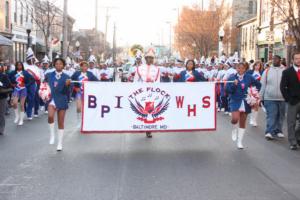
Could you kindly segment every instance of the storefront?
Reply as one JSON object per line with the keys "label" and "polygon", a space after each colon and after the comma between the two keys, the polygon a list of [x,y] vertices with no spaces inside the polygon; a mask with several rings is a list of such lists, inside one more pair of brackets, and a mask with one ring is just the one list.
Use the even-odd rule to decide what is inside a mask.
{"label": "storefront", "polygon": [[[257,44],[258,52],[258,58],[263,61],[266,62],[274,55],[278,55],[282,57],[282,58],[286,58],[286,54],[287,52],[286,47],[284,43],[284,33],[285,29],[282,25],[275,28],[273,33],[270,32],[269,28],[262,29],[258,36]],[[270,46],[273,45],[273,52],[270,51]]]}
{"label": "storefront", "polygon": [[[18,31],[13,31],[14,36],[13,36],[12,40],[14,44],[13,45],[13,53],[14,61],[20,61],[24,62],[26,58],[27,44],[28,43],[27,38],[27,33]],[[32,40],[31,42],[32,44],[32,48],[35,53],[36,42],[36,40],[35,36],[31,36]]]}

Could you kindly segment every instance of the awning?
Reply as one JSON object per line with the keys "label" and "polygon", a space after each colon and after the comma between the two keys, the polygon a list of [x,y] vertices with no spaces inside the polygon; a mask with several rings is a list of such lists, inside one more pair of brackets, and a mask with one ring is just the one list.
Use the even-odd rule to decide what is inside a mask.
{"label": "awning", "polygon": [[1,35],[0,36],[0,46],[12,46],[13,44],[13,42],[5,37]]}

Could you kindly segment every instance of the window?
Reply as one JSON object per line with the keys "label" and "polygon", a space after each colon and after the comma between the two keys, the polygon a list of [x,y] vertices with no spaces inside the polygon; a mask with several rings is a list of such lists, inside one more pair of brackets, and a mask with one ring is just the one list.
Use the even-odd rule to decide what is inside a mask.
{"label": "window", "polygon": [[21,4],[21,11],[20,20],[20,24],[23,25],[23,6]]}
{"label": "window", "polygon": [[27,4],[26,9],[26,22],[28,22],[29,14],[29,8]]}
{"label": "window", "polygon": [[5,25],[6,29],[9,29],[9,3],[10,2],[6,1],[5,6]]}
{"label": "window", "polygon": [[249,3],[248,10],[249,14],[253,14],[254,12],[253,13],[254,7],[254,2],[253,1],[249,1]]}
{"label": "window", "polygon": [[15,5],[14,18],[14,22],[17,23],[17,15],[18,5],[16,4],[18,4],[17,0],[15,0]]}

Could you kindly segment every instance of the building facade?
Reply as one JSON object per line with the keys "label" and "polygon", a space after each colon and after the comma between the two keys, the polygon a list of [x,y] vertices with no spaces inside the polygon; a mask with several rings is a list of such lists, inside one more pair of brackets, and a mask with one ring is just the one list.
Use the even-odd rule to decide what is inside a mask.
{"label": "building facade", "polygon": [[240,50],[241,48],[241,34],[238,29],[237,26],[240,22],[256,17],[257,13],[257,0],[225,0],[224,11],[224,13],[228,13],[224,23],[222,27],[223,28],[225,32],[223,44],[224,53],[228,54],[233,53]]}
{"label": "building facade", "polygon": [[14,62],[17,61],[21,61],[23,62],[26,58],[26,53],[28,46],[28,38],[27,29],[29,28],[28,24],[32,24],[32,26],[30,30],[30,38],[33,50],[36,52],[36,27],[33,22],[33,20],[31,17],[31,13],[30,13],[33,8],[28,4],[25,5],[23,1],[17,0],[11,0],[12,2],[11,7],[12,13],[11,18],[11,22],[13,38],[12,39],[14,44],[13,45],[13,57]]}
{"label": "building facade", "polygon": [[[11,0],[1,0],[0,3],[0,35],[10,40],[12,39],[11,28]],[[10,46],[4,46],[0,45],[0,61],[7,61],[5,60],[11,61],[12,59],[11,52],[12,50]]]}
{"label": "building facade", "polygon": [[257,17],[255,17],[248,20],[246,20],[238,24],[238,28],[240,29],[241,38],[240,51],[240,57],[246,60],[246,61],[255,60],[257,57],[257,26],[258,28],[257,21]]}

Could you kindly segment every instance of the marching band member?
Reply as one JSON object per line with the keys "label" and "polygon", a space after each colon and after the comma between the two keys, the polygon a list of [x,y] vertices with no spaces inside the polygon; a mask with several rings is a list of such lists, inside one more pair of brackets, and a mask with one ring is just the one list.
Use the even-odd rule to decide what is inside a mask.
{"label": "marching band member", "polygon": [[92,72],[88,71],[88,63],[83,61],[83,62],[80,63],[81,71],[77,71],[72,75],[71,79],[74,81],[79,81],[79,83],[75,83],[74,85],[76,92],[77,111],[78,114],[81,113],[82,97],[83,99],[82,93],[83,95],[83,82],[88,81],[98,81],[98,80],[94,75]]}
{"label": "marching band member", "polygon": [[234,83],[227,83],[226,87],[226,91],[230,96],[230,103],[229,101],[230,112],[232,112],[232,118],[231,123],[233,124],[234,128],[232,132],[232,140],[237,141],[237,145],[238,149],[243,149],[243,139],[245,132],[247,116],[251,112],[251,108],[249,104],[245,100],[249,86],[256,86],[259,90],[261,86],[260,82],[255,79],[250,75],[246,71],[246,66],[243,62],[237,65],[237,74],[230,77],[228,81],[232,81]]}
{"label": "marching band member", "polygon": [[175,67],[173,67],[173,82],[179,82],[180,78],[180,74],[184,69],[183,65],[184,63],[182,60],[178,59],[175,61]]}
{"label": "marching band member", "polygon": [[133,82],[134,80],[135,75],[136,71],[136,68],[142,65],[142,53],[138,48],[135,56],[135,62],[133,66],[131,66],[128,73],[129,73],[128,80],[128,82]]}
{"label": "marching band member", "polygon": [[57,112],[58,130],[58,136],[57,151],[62,151],[63,147],[64,125],[65,115],[68,108],[67,92],[71,82],[70,77],[63,72],[65,65],[65,61],[61,58],[56,58],[53,63],[55,68],[55,71],[47,74],[45,80],[49,85],[51,92],[51,99],[48,108],[48,122],[50,130],[50,139],[49,144],[55,144],[55,129],[54,116]]}
{"label": "marching band member", "polygon": [[34,65],[34,61],[35,59],[34,54],[31,48],[28,48],[26,60],[26,62],[24,63],[24,67],[27,72],[35,79],[35,82],[28,85],[27,88],[27,104],[26,111],[28,119],[30,120],[34,119],[32,117],[32,109],[34,108],[35,104],[35,97],[37,93],[37,84],[39,84],[41,79],[40,71],[38,67]]}
{"label": "marching band member", "polygon": [[102,70],[101,68],[99,75],[100,73],[100,81],[104,82],[108,82],[111,81],[112,75],[111,71],[110,70],[107,66],[107,64],[105,64],[102,66]]}
{"label": "marching band member", "polygon": [[[42,60],[42,68],[44,76],[45,78],[47,74],[55,71],[55,68],[51,67],[50,69],[50,61],[48,57],[47,56],[46,54]],[[46,115],[48,112],[48,102],[43,102],[42,100],[42,104],[44,104],[44,109]]]}
{"label": "marching band member", "polygon": [[[24,70],[24,66],[22,62],[17,62],[15,66],[16,66],[15,71],[12,71],[9,76],[11,82],[14,87],[14,90],[12,96],[12,105],[14,109],[15,113],[15,118],[14,123],[18,124],[19,126],[23,125],[24,122],[23,122],[25,114],[25,102],[27,95],[27,90],[26,86],[35,83],[35,79],[26,71]],[[18,103],[20,100],[20,108],[19,110]]]}
{"label": "marching band member", "polygon": [[179,82],[201,82],[206,81],[206,80],[203,75],[199,73],[199,72],[195,70],[195,67],[196,65],[194,60],[188,60],[186,63],[186,70],[185,70],[180,73],[180,77]]}
{"label": "marching band member", "polygon": [[95,66],[97,62],[96,57],[93,55],[91,55],[88,60],[89,66],[88,71],[94,73],[92,74],[96,77],[99,77],[100,73],[100,70]]}
{"label": "marching band member", "polygon": [[[149,49],[145,56],[146,64],[141,65],[137,67],[135,75],[134,82],[144,82],[151,83],[160,82],[160,71],[158,67],[153,64],[154,63],[155,53],[153,49]],[[147,139],[148,138],[152,138],[152,136],[151,132],[146,132]]]}
{"label": "marching band member", "polygon": [[168,65],[167,63],[160,68],[161,78],[160,77],[161,81],[162,82],[171,82],[171,78],[172,70]]}
{"label": "marching band member", "polygon": [[[253,76],[256,80],[260,81],[262,76],[263,70],[263,65],[260,61],[256,61],[258,62],[255,62],[253,66],[253,70],[250,70],[248,73]],[[248,123],[254,127],[257,127],[257,119],[259,107],[258,103],[257,105],[253,106],[250,117],[250,123]]]}

